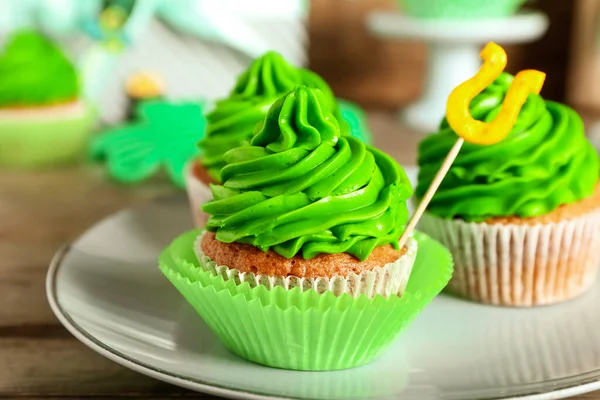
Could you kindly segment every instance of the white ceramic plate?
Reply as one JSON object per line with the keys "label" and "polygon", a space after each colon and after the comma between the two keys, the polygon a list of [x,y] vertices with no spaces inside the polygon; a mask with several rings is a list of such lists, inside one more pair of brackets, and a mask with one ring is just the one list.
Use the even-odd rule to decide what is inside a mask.
{"label": "white ceramic plate", "polygon": [[600,389],[600,282],[585,296],[563,304],[533,309],[512,309],[484,306],[445,296],[436,299],[381,359],[367,366],[344,371],[313,373],[272,369],[247,362],[228,352],[158,270],[156,261],[159,253],[176,235],[192,227],[186,198],[182,197],[162,199],[138,208],[124,211],[105,219],[57,254],[48,272],[47,293],[51,307],[62,324],[84,344],[114,361],[149,376],[194,390],[240,399],[304,398],[337,399],[476,399],[503,398],[558,399]]}

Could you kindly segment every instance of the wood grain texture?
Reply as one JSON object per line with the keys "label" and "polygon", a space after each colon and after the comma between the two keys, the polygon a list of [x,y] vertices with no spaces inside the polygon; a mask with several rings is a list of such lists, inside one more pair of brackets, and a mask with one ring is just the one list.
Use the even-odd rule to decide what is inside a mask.
{"label": "wood grain texture", "polygon": [[537,69],[547,74],[541,94],[547,99],[565,102],[570,55],[570,48],[574,22],[573,16],[575,7],[575,1],[550,1],[538,0],[529,2],[528,7],[542,11],[547,15],[550,21],[549,28],[542,38],[534,42],[520,45],[506,46],[508,57],[507,71],[514,73],[524,69]]}
{"label": "wood grain texture", "polygon": [[53,171],[17,172],[3,171],[0,175],[0,253],[0,303],[0,337],[5,327],[39,324],[48,325],[56,322],[48,307],[45,297],[40,295],[44,290],[44,278],[51,257],[62,244],[73,239],[98,220],[120,209],[149,199],[157,195],[173,191],[172,186],[164,182],[154,182],[138,187],[125,187],[107,183],[100,168],[80,167]]}
{"label": "wood grain texture", "polygon": [[366,28],[365,19],[369,12],[376,10],[395,10],[396,6],[394,0],[343,1],[339,0],[312,0],[309,24],[309,66],[323,76],[338,96],[355,101],[367,107],[393,109],[416,98],[420,93],[425,70],[426,53],[425,46],[421,43],[386,40],[373,37]]}
{"label": "wood grain texture", "polygon": [[577,0],[574,18],[574,33],[571,48],[571,66],[569,78],[568,101],[579,107],[600,112],[600,91],[596,89],[600,86],[600,52],[598,48],[600,33],[600,3],[596,0]]}
{"label": "wood grain texture", "polygon": [[[375,109],[397,109],[417,99],[422,91],[428,54],[425,43],[407,40],[395,40],[373,37],[366,28],[365,20],[370,12],[377,10],[398,10],[398,0],[312,0],[309,24],[309,66],[326,79],[338,96],[355,101],[365,107]],[[574,1],[561,1],[529,0],[527,7],[543,11],[550,18],[550,29],[540,40],[527,44],[506,46],[509,61],[507,71],[514,73],[524,69],[536,68],[548,73],[542,94],[548,99],[564,101],[574,9]],[[587,29],[584,34],[588,43],[592,33]],[[580,2],[597,3],[597,0],[579,0]]]}
{"label": "wood grain texture", "polygon": [[0,357],[2,368],[0,375],[0,398],[47,396],[67,397],[96,396],[120,396],[139,397],[145,395],[165,395],[170,394],[191,395],[191,392],[143,376],[124,368],[93,352],[82,344],[69,337],[64,339],[52,339],[42,340],[15,338],[0,338]]}
{"label": "wood grain texture", "polygon": [[[54,252],[64,242],[74,239],[92,224],[119,209],[141,203],[157,196],[174,192],[173,187],[163,180],[158,179],[139,186],[123,187],[105,180],[100,168],[83,166],[54,171],[19,172],[0,171],[0,291],[0,399],[51,399],[80,398],[108,399],[123,398],[188,398],[211,399],[216,397],[195,393],[160,382],[126,369],[95,353],[73,338],[55,319],[48,307],[44,290],[44,280],[48,264]],[[380,112],[370,114],[370,125],[375,137],[375,144],[384,149],[406,166],[416,162],[416,146],[421,137],[399,126],[395,114]],[[600,400],[600,393],[578,396],[577,400]]]}

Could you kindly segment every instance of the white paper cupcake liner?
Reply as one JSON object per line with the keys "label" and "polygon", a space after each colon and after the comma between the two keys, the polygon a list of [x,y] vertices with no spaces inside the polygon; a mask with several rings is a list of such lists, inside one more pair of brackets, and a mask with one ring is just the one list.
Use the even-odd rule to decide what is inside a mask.
{"label": "white paper cupcake liner", "polygon": [[208,221],[209,215],[201,210],[202,205],[208,201],[212,200],[212,193],[208,185],[203,182],[196,177],[193,172],[193,166],[196,161],[192,161],[187,164],[185,170],[185,175],[186,189],[188,196],[191,212],[193,217],[194,225],[197,227],[204,227]]}
{"label": "white paper cupcake liner", "polygon": [[483,303],[510,306],[531,306],[549,304],[572,298],[586,291],[594,281],[600,261],[600,208],[576,218],[559,222],[534,225],[471,223],[458,219],[448,220],[426,213],[421,220],[420,229],[449,248],[454,257],[455,265],[454,275],[447,288],[449,292]]}
{"label": "white paper cupcake liner", "polygon": [[346,293],[355,298],[362,294],[371,298],[378,294],[387,297],[393,294],[401,296],[405,289],[417,255],[418,243],[413,237],[409,238],[406,244],[407,250],[405,254],[393,263],[389,263],[381,267],[377,267],[370,271],[363,271],[359,274],[351,273],[345,277],[340,276],[312,278],[302,278],[294,276],[274,276],[262,275],[249,272],[241,272],[237,269],[218,265],[202,252],[201,243],[204,233],[198,236],[194,244],[194,250],[201,266],[204,270],[211,271],[227,280],[233,280],[238,284],[248,282],[251,287],[263,285],[269,289],[280,285],[287,290],[298,287],[303,291],[313,289],[320,294],[330,290],[336,296]]}

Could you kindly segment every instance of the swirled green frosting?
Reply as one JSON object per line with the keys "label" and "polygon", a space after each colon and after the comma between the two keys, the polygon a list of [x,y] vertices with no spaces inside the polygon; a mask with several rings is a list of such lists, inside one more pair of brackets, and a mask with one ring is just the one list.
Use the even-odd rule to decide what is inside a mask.
{"label": "swirled green frosting", "polygon": [[26,31],[16,34],[10,38],[0,59],[0,107],[13,107],[40,106],[69,101],[76,99],[79,92],[79,86],[77,74],[74,67],[62,52],[46,37],[38,33]]}
{"label": "swirled green frosting", "polygon": [[212,185],[214,200],[204,205],[203,210],[211,215],[206,228],[215,232],[218,241],[248,243],[265,251],[271,249],[289,259],[301,251],[303,257],[309,259],[321,253],[348,253],[364,261],[376,246],[391,244],[396,247],[408,216],[406,201],[412,193],[412,188],[402,168],[386,154],[342,132],[339,119],[335,117],[332,103],[322,91],[301,85],[273,104],[263,122],[258,126],[249,146],[240,146],[225,153],[226,166],[221,171],[222,186]]}
{"label": "swirled green frosting", "polygon": [[[513,216],[528,217],[542,215],[550,212],[560,205],[576,202],[592,194],[599,179],[599,155],[585,137],[583,123],[577,112],[562,104],[544,100],[541,96],[531,94],[521,110],[517,122],[507,138],[499,143],[487,146],[465,143],[429,206],[428,211],[443,218],[461,218],[468,221],[481,221],[491,217]],[[417,197],[422,197],[433,179],[443,160],[458,137],[444,119],[438,132],[426,138],[419,145],[418,163],[420,167],[419,181],[416,191]],[[473,117],[482,121],[491,121],[499,111],[505,95],[513,79],[512,75],[503,73],[494,83],[473,99],[470,106]]]}
{"label": "swirled green frosting", "polygon": [[[204,138],[199,144],[203,152],[201,159],[202,165],[207,168],[212,178],[218,181],[221,168],[225,165],[224,154],[229,150],[249,141],[252,137],[254,129],[259,122],[263,120],[270,106],[279,98],[301,84],[322,90],[329,101],[335,104],[335,98],[329,86],[316,74],[308,70],[296,68],[290,64],[279,54],[273,51],[269,51],[252,63],[249,69],[240,75],[236,84],[229,97],[218,102],[214,110],[207,115],[207,127]],[[344,121],[344,129],[350,130]],[[338,106],[335,113],[339,114]]]}

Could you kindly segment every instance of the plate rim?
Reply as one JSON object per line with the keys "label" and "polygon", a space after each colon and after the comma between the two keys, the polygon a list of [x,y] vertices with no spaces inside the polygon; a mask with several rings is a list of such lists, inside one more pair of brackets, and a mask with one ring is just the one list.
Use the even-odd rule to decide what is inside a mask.
{"label": "plate rim", "polygon": [[[58,298],[57,281],[58,273],[63,262],[72,249],[72,242],[68,242],[59,248],[52,258],[46,277],[45,285],[47,300],[52,311],[60,323],[79,341],[97,353],[118,364],[148,377],[194,391],[227,398],[258,400],[295,400],[300,398],[278,396],[246,391],[223,386],[198,379],[178,374],[158,368],[129,356],[115,349],[101,341],[78,324],[61,305]],[[560,399],[600,390],[600,369],[588,372],[592,376],[582,380],[586,383],[565,386],[557,389],[541,393],[537,392],[523,395],[504,397],[495,397],[489,400],[549,400]],[[134,211],[138,206],[121,210],[106,217],[89,227],[85,232],[86,233],[122,213]],[[576,378],[574,376],[559,378],[560,380]]]}
{"label": "plate rim", "polygon": [[46,277],[46,289],[47,299],[51,309],[61,324],[78,340],[92,350],[118,364],[146,376],[190,390],[228,398],[239,398],[255,400],[295,400],[292,398],[267,395],[224,387],[194,378],[187,377],[157,368],[128,356],[101,341],[78,324],[60,304],[58,299],[56,285],[58,272],[63,261],[70,251],[72,246],[70,242],[62,246],[55,254],[52,259]]}

